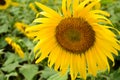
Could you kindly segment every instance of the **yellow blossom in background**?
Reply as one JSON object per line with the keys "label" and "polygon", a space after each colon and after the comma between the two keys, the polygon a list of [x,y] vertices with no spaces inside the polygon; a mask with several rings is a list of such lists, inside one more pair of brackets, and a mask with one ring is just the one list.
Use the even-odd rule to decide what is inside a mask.
{"label": "yellow blossom in background", "polygon": [[30,3],[29,6],[34,12],[38,13],[38,12],[33,3]]}
{"label": "yellow blossom in background", "polygon": [[17,54],[22,58],[24,58],[24,53],[19,45],[14,42],[10,37],[6,37],[5,40],[13,49],[14,51],[15,49],[15,53],[19,53]]}
{"label": "yellow blossom in background", "polygon": [[31,26],[28,25],[20,22],[16,22],[15,25],[16,28],[25,35],[29,38],[32,39],[34,37],[27,35],[27,33],[25,31],[26,28]]}
{"label": "yellow blossom in background", "polygon": [[[49,0],[40,0],[41,3],[48,3]],[[57,0],[53,0],[55,1]]]}
{"label": "yellow blossom in background", "polygon": [[52,9],[38,2],[35,2],[36,5],[43,10],[43,11],[39,14],[44,15],[39,18],[37,18],[33,21],[37,24],[27,28],[26,31],[30,36],[35,36],[34,40],[38,42],[34,48],[34,52],[36,56],[36,63],[40,62],[47,57],[48,57],[48,66],[50,67],[54,67],[55,70],[59,70],[62,74],[65,74],[68,69],[69,68],[70,68],[70,72],[71,78],[73,80],[78,76],[78,74],[82,77],[80,78],[86,79],[87,74],[90,74],[96,77],[97,71],[105,71],[106,69],[110,70],[110,68],[107,57],[108,58],[114,63],[114,59],[113,54],[118,55],[117,49],[118,50],[120,50],[120,42],[116,39],[116,35],[108,28],[113,28],[112,25],[111,21],[107,18],[111,15],[105,11],[98,9],[94,8],[96,5],[100,3],[100,0],[85,0],[81,2],[79,1],[81,0],[62,0],[62,9],[61,14],[60,14]]}
{"label": "yellow blossom in background", "polygon": [[25,28],[27,28],[29,26],[25,24],[20,22],[16,22],[15,25],[15,27],[23,33],[25,34]]}
{"label": "yellow blossom in background", "polygon": [[8,9],[7,8],[11,5],[16,6],[20,5],[16,2],[11,1],[13,0],[0,0],[0,10]]}

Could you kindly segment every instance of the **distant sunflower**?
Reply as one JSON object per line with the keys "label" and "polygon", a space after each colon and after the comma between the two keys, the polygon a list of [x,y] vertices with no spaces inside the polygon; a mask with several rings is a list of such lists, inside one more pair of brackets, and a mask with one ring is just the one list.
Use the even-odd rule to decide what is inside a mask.
{"label": "distant sunflower", "polygon": [[9,45],[12,45],[10,46],[14,49],[12,50],[15,50],[16,54],[17,52],[18,54],[21,58],[24,58],[24,53],[19,45],[14,42],[10,37],[6,37],[5,40]]}
{"label": "distant sunflower", "polygon": [[10,5],[17,6],[18,6],[18,3],[14,2],[13,2],[10,0],[0,0],[0,10],[2,10],[7,9]]}
{"label": "distant sunflower", "polygon": [[120,47],[119,42],[115,37],[117,36],[108,28],[111,28],[112,24],[110,20],[105,17],[107,17],[111,16],[107,12],[94,8],[97,3],[99,3],[99,0],[95,0],[93,1],[89,0],[85,0],[81,2],[78,1],[80,0],[62,0],[62,11],[60,14],[53,10],[48,7],[47,7],[40,3],[36,2],[35,3],[37,6],[43,10],[44,11],[39,14],[44,15],[39,18],[35,19],[34,22],[40,23],[26,29],[29,35],[34,36],[36,36],[34,40],[38,42],[34,49],[35,54],[37,59],[36,63],[38,63],[45,58],[48,57],[48,63],[49,67],[53,66],[55,70],[60,70],[63,75],[69,67],[70,69],[71,79],[73,80],[77,77],[78,73],[82,78],[86,79],[86,73],[91,74],[94,76],[96,76],[97,71],[101,70],[103,71],[107,69],[108,67],[108,71],[110,69],[109,64],[107,58],[109,58],[114,64],[114,59],[112,53],[116,55],[118,55],[117,49],[118,50],[120,50]]}
{"label": "distant sunflower", "polygon": [[33,3],[30,3],[29,6],[34,12],[38,13],[38,12]]}
{"label": "distant sunflower", "polygon": [[27,35],[27,33],[25,31],[26,28],[30,26],[26,24],[21,22],[16,22],[15,25],[16,28],[29,38],[32,39],[34,37],[32,36]]}

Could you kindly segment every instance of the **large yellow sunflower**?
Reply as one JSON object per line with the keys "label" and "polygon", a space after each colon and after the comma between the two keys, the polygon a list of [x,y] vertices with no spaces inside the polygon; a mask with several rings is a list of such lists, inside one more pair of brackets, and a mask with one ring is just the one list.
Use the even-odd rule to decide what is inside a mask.
{"label": "large yellow sunflower", "polygon": [[117,49],[118,51],[120,48],[119,42],[116,38],[116,35],[108,28],[111,28],[112,24],[110,20],[105,17],[107,17],[111,16],[107,12],[94,8],[94,6],[101,0],[92,0],[94,1],[89,0],[85,0],[81,2],[78,2],[81,0],[62,0],[62,9],[61,13],[57,13],[57,12],[49,8],[38,2],[35,2],[36,5],[43,10],[43,11],[39,14],[44,15],[39,18],[35,19],[34,22],[39,23],[35,25],[26,29],[29,35],[34,36],[35,36],[35,41],[38,41],[37,45],[35,46],[34,50],[36,57],[36,63],[38,63],[44,59],[44,58],[48,57],[48,63],[49,67],[53,66],[55,70],[60,70],[63,75],[69,67],[70,69],[71,79],[73,80],[77,77],[78,73],[82,78],[86,79],[86,73],[91,74],[94,76],[96,76],[97,71],[101,70],[103,71],[107,69],[109,70],[110,69],[109,64],[107,58],[109,58],[114,64],[114,61],[113,54],[118,55]]}
{"label": "large yellow sunflower", "polygon": [[0,10],[2,10],[7,9],[10,5],[17,6],[18,6],[18,3],[14,2],[10,0],[0,0]]}

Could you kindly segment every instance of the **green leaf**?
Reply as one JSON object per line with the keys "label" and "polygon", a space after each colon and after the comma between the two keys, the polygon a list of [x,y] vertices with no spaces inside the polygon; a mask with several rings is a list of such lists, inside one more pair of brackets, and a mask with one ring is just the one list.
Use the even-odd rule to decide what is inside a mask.
{"label": "green leaf", "polygon": [[0,75],[0,80],[5,80],[5,75],[1,74]]}
{"label": "green leaf", "polygon": [[0,35],[2,33],[6,33],[8,30],[8,26],[9,25],[5,24],[1,26],[0,27]]}
{"label": "green leaf", "polygon": [[16,57],[14,54],[8,52],[6,53],[7,55],[7,59],[3,65],[4,66],[6,66],[12,63],[12,61],[13,63]]}
{"label": "green leaf", "polygon": [[25,61],[25,57],[24,59],[19,57],[18,54],[13,53],[9,52],[4,53],[6,54],[7,58],[7,59],[3,65],[4,66],[9,66],[7,65],[12,64],[16,62],[17,62],[21,63],[19,62]]}
{"label": "green leaf", "polygon": [[101,3],[104,4],[112,3],[114,1],[112,0],[101,0]]}
{"label": "green leaf", "polygon": [[27,46],[28,50],[32,50],[34,47],[33,42],[32,44],[32,40],[31,42],[28,38],[23,38],[24,44]]}
{"label": "green leaf", "polygon": [[12,72],[6,75],[7,80],[9,80],[9,77],[13,76],[17,76],[18,75],[17,72]]}
{"label": "green leaf", "polygon": [[5,53],[2,51],[5,49],[0,49],[0,55]]}
{"label": "green leaf", "polygon": [[0,80],[5,80],[5,76],[1,70],[0,71]]}
{"label": "green leaf", "polygon": [[2,67],[1,69],[4,71],[9,72],[14,71],[16,67],[20,67],[19,66],[18,62],[14,62],[16,63],[12,63]]}
{"label": "green leaf", "polygon": [[60,74],[60,72],[57,73],[49,77],[48,80],[67,80],[68,77],[67,74],[63,75]]}
{"label": "green leaf", "polygon": [[38,67],[36,65],[30,64],[26,64],[24,65],[19,69],[21,74],[23,74],[23,76],[24,76],[26,80],[33,80],[33,78],[38,72]]}
{"label": "green leaf", "polygon": [[47,67],[44,67],[46,68],[42,71],[41,78],[44,78],[48,80],[67,80],[68,76],[67,77],[67,72],[65,75],[61,75],[61,73]]}
{"label": "green leaf", "polygon": [[7,44],[5,41],[5,36],[3,36],[1,37],[0,35],[0,48],[4,48]]}
{"label": "green leaf", "polygon": [[56,72],[52,69],[48,68],[50,67],[44,67],[46,68],[42,71],[41,78],[46,78],[47,79],[48,78],[54,74],[56,74]]}
{"label": "green leaf", "polygon": [[110,76],[111,80],[120,80],[120,67],[119,69],[110,74]]}

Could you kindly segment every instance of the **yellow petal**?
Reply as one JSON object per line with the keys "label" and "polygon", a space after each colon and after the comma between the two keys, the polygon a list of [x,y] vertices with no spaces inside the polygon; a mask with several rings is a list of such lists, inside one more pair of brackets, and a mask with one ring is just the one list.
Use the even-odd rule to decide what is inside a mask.
{"label": "yellow petal", "polygon": [[91,52],[93,52],[92,48],[87,52],[85,53],[87,61],[88,67],[88,73],[93,74],[91,75],[96,76],[97,71],[96,60],[94,60],[94,56],[95,57],[93,53]]}
{"label": "yellow petal", "polygon": [[59,46],[57,46],[54,48],[55,49],[51,51],[49,56],[48,61],[49,65],[47,66],[51,67],[52,67],[52,66],[55,62],[58,57],[60,50]]}
{"label": "yellow petal", "polygon": [[72,63],[73,67],[73,77],[76,78],[79,71],[78,72],[77,64],[77,60],[79,55],[72,54],[74,55],[72,55],[72,59],[73,63],[72,61],[73,65]]}
{"label": "yellow petal", "polygon": [[49,24],[47,23],[52,24],[57,24],[61,21],[57,20],[54,20],[54,21],[49,18],[38,18],[33,21],[34,22],[38,23],[42,23]]}
{"label": "yellow petal", "polygon": [[53,15],[54,13],[54,16],[60,19],[61,19],[61,16],[56,12],[50,8],[45,6],[42,4],[38,2],[35,2],[36,5],[43,10],[48,13]]}
{"label": "yellow petal", "polygon": [[84,17],[87,13],[88,15],[88,13],[95,5],[95,4],[99,2],[101,0],[97,0],[93,2],[92,2],[89,4],[83,9],[81,11],[79,14],[79,17]]}
{"label": "yellow petal", "polygon": [[96,49],[95,47],[93,51],[94,57],[94,58],[96,61],[97,66],[98,70],[100,70],[105,71],[107,66],[106,65],[101,58],[96,50]]}
{"label": "yellow petal", "polygon": [[26,30],[24,31],[29,32],[34,32],[32,31],[36,32],[44,29],[48,29],[51,30],[51,29],[56,27],[56,24],[48,24],[50,25],[44,24],[40,24],[36,25],[26,28]]}
{"label": "yellow petal", "polygon": [[36,17],[39,17],[37,16],[42,15],[49,18],[53,20],[59,20],[59,22],[62,18],[63,17],[59,18],[56,17],[52,14],[48,13],[44,11],[39,13],[38,13]]}
{"label": "yellow petal", "polygon": [[65,17],[67,17],[67,13],[66,6],[66,0],[62,0],[62,12]]}
{"label": "yellow petal", "polygon": [[78,5],[79,6],[75,8],[77,9],[74,9],[73,17],[80,17],[78,16],[82,9],[84,9],[84,6],[88,4],[89,0],[86,0],[82,2]]}
{"label": "yellow petal", "polygon": [[[55,46],[56,48],[56,44],[57,45],[53,39],[49,39],[52,41],[47,41],[49,42],[42,45],[38,45],[37,48],[36,46],[37,50],[40,49],[41,53],[40,57],[36,60],[36,63],[38,63],[48,56],[48,55],[52,50]],[[53,46],[51,45],[54,44]],[[36,49],[34,49],[35,50],[36,52]],[[37,54],[39,54],[38,52]]]}
{"label": "yellow petal", "polygon": [[70,17],[71,17],[71,11],[70,7],[72,2],[72,0],[67,0],[67,16]]}
{"label": "yellow petal", "polygon": [[99,15],[95,14],[97,15],[94,15],[95,18],[99,20],[105,20],[110,24],[112,24],[110,20],[107,18],[103,16]]}
{"label": "yellow petal", "polygon": [[84,79],[86,79],[86,61],[84,53],[82,53],[80,57],[79,55],[78,62],[78,69],[80,72],[80,76]]}
{"label": "yellow petal", "polygon": [[54,69],[57,71],[60,67],[62,63],[61,64],[61,59],[60,59],[62,56],[63,50],[61,48],[59,51],[59,54],[55,63],[55,65]]}
{"label": "yellow petal", "polygon": [[68,67],[69,63],[69,58],[70,58],[68,53],[65,51],[63,51],[62,56],[63,59],[61,59],[61,64],[60,68],[62,75],[64,75],[68,69],[69,65]]}
{"label": "yellow petal", "polygon": [[100,45],[98,43],[100,42],[96,43],[96,45],[94,45],[95,49],[96,49],[97,53],[103,62],[104,63],[106,63],[103,65],[106,65],[108,69],[108,71],[110,71],[110,67],[106,56],[105,57],[105,53],[104,55],[102,51],[101,50],[101,48],[100,50],[98,46]]}
{"label": "yellow petal", "polygon": [[75,15],[76,8],[77,8],[79,4],[79,0],[73,0],[73,14]]}
{"label": "yellow petal", "polygon": [[70,68],[71,80],[75,80],[74,72],[73,65],[73,54],[70,54]]}
{"label": "yellow petal", "polygon": [[111,15],[108,13],[108,12],[100,10],[91,10],[90,13],[99,14],[104,15],[108,17]]}

